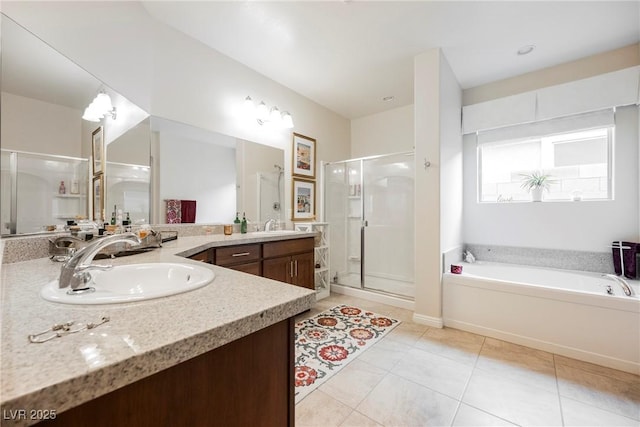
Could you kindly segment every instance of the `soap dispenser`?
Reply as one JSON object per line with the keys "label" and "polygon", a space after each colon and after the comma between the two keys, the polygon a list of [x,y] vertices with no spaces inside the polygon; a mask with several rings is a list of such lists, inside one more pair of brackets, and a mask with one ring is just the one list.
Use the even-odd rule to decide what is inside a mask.
{"label": "soap dispenser", "polygon": [[247,232],[247,221],[245,213],[243,211],[243,217],[241,223],[241,232],[242,234],[246,234]]}
{"label": "soap dispenser", "polygon": [[236,212],[236,217],[234,221],[235,224],[240,224],[241,222],[239,218],[239,212]]}

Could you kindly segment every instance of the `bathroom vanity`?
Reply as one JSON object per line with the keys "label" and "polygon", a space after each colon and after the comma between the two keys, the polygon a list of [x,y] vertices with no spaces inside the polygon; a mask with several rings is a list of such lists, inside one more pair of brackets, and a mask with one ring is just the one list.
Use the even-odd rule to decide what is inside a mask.
{"label": "bathroom vanity", "polygon": [[237,270],[306,288],[314,289],[314,237],[290,239],[279,241],[226,246],[207,249],[190,256],[192,259]]}
{"label": "bathroom vanity", "polygon": [[[271,270],[271,261],[277,260],[275,271],[294,272],[297,259],[299,274],[305,275],[302,259],[309,243],[313,244],[313,233],[292,233],[254,236],[249,235],[181,237],[152,252],[111,260],[115,265],[147,262],[173,262],[196,263],[195,259],[206,261],[217,277],[203,288],[173,296],[135,303],[90,306],[76,306],[46,302],[39,296],[40,289],[59,274],[60,265],[45,258],[2,265],[2,381],[1,385],[2,425],[30,425],[38,423],[68,426],[129,426],[133,425],[174,426],[212,425],[237,426],[255,425],[284,426],[294,424],[294,316],[310,308],[315,300],[314,291],[265,278]],[[100,327],[37,344],[29,343],[27,335],[42,331],[57,323],[73,320],[79,323],[93,322],[107,315],[111,320]],[[296,283],[289,273],[289,283]]]}

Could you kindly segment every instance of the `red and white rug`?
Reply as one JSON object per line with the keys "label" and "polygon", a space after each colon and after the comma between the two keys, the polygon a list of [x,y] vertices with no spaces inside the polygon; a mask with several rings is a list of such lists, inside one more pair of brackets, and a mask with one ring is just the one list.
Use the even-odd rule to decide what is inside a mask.
{"label": "red and white rug", "polygon": [[386,334],[398,325],[400,321],[352,306],[340,305],[319,314],[313,317],[296,323],[295,328],[295,400],[297,404],[312,391],[327,380]]}

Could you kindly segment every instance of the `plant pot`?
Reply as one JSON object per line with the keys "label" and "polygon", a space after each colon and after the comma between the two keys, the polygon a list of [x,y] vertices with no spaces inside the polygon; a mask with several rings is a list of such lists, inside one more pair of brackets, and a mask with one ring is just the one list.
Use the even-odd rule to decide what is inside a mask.
{"label": "plant pot", "polygon": [[531,190],[531,198],[533,202],[541,202],[543,194],[544,188],[540,187],[533,187]]}

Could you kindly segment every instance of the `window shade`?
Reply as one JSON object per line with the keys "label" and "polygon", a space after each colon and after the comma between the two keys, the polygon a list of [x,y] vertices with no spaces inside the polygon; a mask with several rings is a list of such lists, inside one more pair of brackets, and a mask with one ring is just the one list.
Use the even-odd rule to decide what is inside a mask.
{"label": "window shade", "polygon": [[610,126],[614,126],[614,112],[612,108],[604,110],[548,120],[500,128],[486,131],[478,133],[477,141],[478,145],[492,143],[501,141],[540,137],[541,136],[569,132],[576,130],[583,130]]}
{"label": "window shade", "polygon": [[640,67],[636,66],[592,77],[516,95],[484,102],[463,107],[463,134],[471,133],[543,120],[548,120],[616,107],[634,104],[640,104]]}

